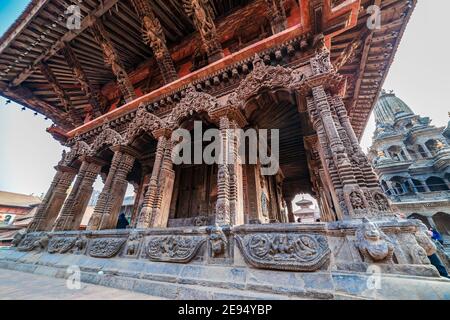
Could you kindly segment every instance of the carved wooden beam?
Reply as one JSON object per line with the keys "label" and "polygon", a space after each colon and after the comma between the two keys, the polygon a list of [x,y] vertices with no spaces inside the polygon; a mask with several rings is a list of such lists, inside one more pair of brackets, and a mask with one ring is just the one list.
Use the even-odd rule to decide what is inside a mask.
{"label": "carved wooden beam", "polygon": [[[103,0],[102,3],[87,16],[81,21],[80,30],[69,30],[57,41],[48,49],[36,58],[34,62],[26,68],[20,73],[10,82],[10,86],[18,86],[28,78],[34,71],[41,61],[45,61],[52,57],[58,51],[63,48],[66,42],[69,42],[75,38],[94,23],[96,18],[101,16],[115,5],[116,5],[119,0]],[[40,1],[43,2],[48,2],[46,1]]]}
{"label": "carved wooden beam", "polygon": [[74,76],[80,84],[82,89],[88,98],[90,104],[91,104],[94,117],[102,116],[102,112],[107,108],[106,99],[101,95],[100,91],[96,89],[92,86],[83,69],[78,59],[70,45],[67,43],[63,49],[62,52],[68,65],[72,70]]}
{"label": "carved wooden beam", "polygon": [[274,34],[279,33],[287,28],[287,19],[284,4],[284,0],[265,0],[266,3],[268,7],[268,18],[269,16],[272,32]]}
{"label": "carved wooden beam", "polygon": [[78,115],[76,113],[69,98],[53,73],[49,66],[45,63],[41,62],[39,66],[41,72],[45,78],[49,83],[51,85],[54,92],[57,96],[64,107],[66,112],[68,113],[70,118],[70,122],[74,125],[79,125],[84,122],[82,118]]}
{"label": "carved wooden beam", "polygon": [[[365,71],[370,51],[372,40],[374,33],[374,29],[369,29],[364,35],[364,43],[359,67],[357,71],[356,77],[357,81],[356,81],[354,93],[353,98],[353,103],[350,109],[350,112],[353,112],[357,103],[358,103],[358,99],[360,94],[363,75]],[[375,0],[373,5],[380,6],[381,4],[381,0]]]}
{"label": "carved wooden beam", "polygon": [[102,22],[98,20],[91,28],[93,35],[100,46],[101,47],[106,65],[110,66],[113,72],[116,77],[119,88],[124,98],[127,103],[135,99],[136,97],[133,86],[125,69],[122,63],[104,26]]}
{"label": "carved wooden beam", "polygon": [[131,0],[136,12],[142,21],[144,39],[151,48],[155,56],[159,68],[165,83],[170,83],[178,78],[176,70],[170,54],[166,45],[166,39],[160,22],[155,15],[150,5],[149,0]]}
{"label": "carved wooden beam", "polygon": [[192,20],[195,27],[199,33],[202,41],[203,49],[208,54],[208,59],[209,63],[219,60],[224,57],[221,45],[218,39],[216,28],[213,20],[214,18],[214,13],[210,5],[208,0],[183,0],[183,5],[186,13]]}
{"label": "carved wooden beam", "polygon": [[57,125],[66,130],[74,129],[74,125],[68,121],[68,119],[62,115],[60,110],[56,107],[51,105],[35,96],[30,89],[22,86],[18,86],[13,88],[9,88],[6,82],[0,81],[0,91],[1,95],[16,102],[21,105],[25,106],[36,112],[38,112],[44,115],[53,121]]}
{"label": "carved wooden beam", "polygon": [[324,0],[311,0],[309,3],[309,9],[310,22],[312,27],[312,31],[314,35],[315,35],[319,34],[323,32],[323,28],[324,4]]}

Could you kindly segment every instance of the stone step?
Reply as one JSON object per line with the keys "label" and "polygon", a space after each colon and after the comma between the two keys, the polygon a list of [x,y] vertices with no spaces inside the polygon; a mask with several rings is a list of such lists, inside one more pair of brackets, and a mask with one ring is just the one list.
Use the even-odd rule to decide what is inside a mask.
{"label": "stone step", "polygon": [[450,281],[445,279],[405,275],[380,274],[379,288],[370,288],[369,283],[373,275],[363,273],[338,271],[298,272],[275,271],[233,266],[217,266],[198,263],[182,264],[144,261],[133,259],[104,259],[88,257],[83,255],[64,255],[44,253],[27,253],[13,251],[9,252],[0,252],[0,268],[26,272],[60,278],[68,278],[67,268],[71,266],[79,267],[82,282],[137,292],[170,299],[235,299],[239,300],[250,299],[450,299]]}

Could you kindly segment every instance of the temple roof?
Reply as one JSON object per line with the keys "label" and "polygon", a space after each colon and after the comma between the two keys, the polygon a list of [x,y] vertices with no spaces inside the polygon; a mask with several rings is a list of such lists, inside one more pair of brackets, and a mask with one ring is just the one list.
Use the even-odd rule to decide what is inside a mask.
{"label": "temple roof", "polygon": [[392,124],[400,117],[414,114],[410,107],[393,93],[393,91],[387,92],[383,90],[374,108],[375,118],[377,124]]}
{"label": "temple roof", "polygon": [[[162,96],[171,88],[165,88],[152,48],[142,38],[142,22],[134,8],[131,0],[84,0],[80,5],[82,21],[79,30],[68,30],[64,14],[67,4],[61,0],[33,0],[23,13],[0,40],[0,94],[48,117],[65,132],[121,106],[123,102],[116,78],[105,62],[101,47],[93,35],[92,26],[101,21],[128,75],[137,97],[149,95],[155,96],[163,87]],[[367,10],[354,10],[354,8],[366,8],[373,4],[373,0],[353,0],[341,1],[321,0],[315,2],[323,3],[322,32],[331,39],[331,58],[338,71],[348,79],[344,99],[353,126],[357,135],[361,136],[387,73],[416,2],[399,0],[374,1],[382,7],[382,23],[379,29],[367,29],[367,22],[371,15]],[[259,47],[267,47],[293,40],[302,32],[311,32],[307,29],[309,0],[288,0],[284,2],[288,28],[298,27],[299,32],[290,32],[291,39],[286,33],[278,38],[274,37],[268,21],[272,18],[265,0],[202,0],[211,6],[213,18],[225,57],[255,46],[255,43],[270,40]],[[194,69],[192,63],[201,39],[183,5],[187,1],[175,0],[148,1],[155,16],[160,22],[167,42],[167,46],[180,79],[188,77]],[[97,115],[93,114],[93,105],[80,84],[80,74],[69,64],[66,53],[68,49],[75,56],[84,81],[96,93],[95,97],[107,102]],[[209,74],[220,74],[225,70],[211,64],[203,68],[202,78]],[[275,63],[288,64],[289,60],[278,61],[271,56]],[[236,59],[230,59],[230,63],[236,63]]]}
{"label": "temple roof", "polygon": [[18,207],[22,207],[26,208],[31,207],[37,205],[41,203],[41,199],[35,196],[15,193],[3,191],[0,191],[0,205],[5,206]]}

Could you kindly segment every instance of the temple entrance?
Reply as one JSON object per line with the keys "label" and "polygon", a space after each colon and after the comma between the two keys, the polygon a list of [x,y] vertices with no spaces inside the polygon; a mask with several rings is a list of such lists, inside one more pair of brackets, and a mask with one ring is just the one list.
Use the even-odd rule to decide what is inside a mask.
{"label": "temple entrance", "polygon": [[[174,166],[175,176],[174,186],[169,215],[169,227],[200,225],[205,225],[211,223],[215,212],[217,197],[217,164],[208,164],[204,163],[203,156],[199,164],[199,159],[195,160],[205,151],[205,147],[212,143],[209,141],[202,141],[203,133],[209,129],[216,129],[216,127],[211,123],[206,114],[196,114],[181,124],[180,127],[189,131],[191,139],[190,161],[188,155],[184,154],[184,151],[179,154],[184,158],[183,163]],[[194,133],[194,125],[198,125],[202,123],[201,137],[198,132]]]}
{"label": "temple entrance", "polygon": [[[304,136],[312,134],[306,112],[299,111],[294,98],[288,92],[280,90],[276,92],[263,92],[255,98],[250,100],[246,104],[244,112],[249,124],[248,128],[259,129],[267,129],[267,144],[269,148],[270,157],[275,155],[271,149],[274,145],[273,138],[277,137],[279,144],[278,171],[270,175],[263,175],[261,169],[263,165],[258,155],[258,164],[246,164],[243,169],[244,193],[244,214],[247,223],[281,223],[294,222],[292,202],[297,193],[313,193],[310,176],[307,153],[304,142]],[[246,151],[251,150],[251,145],[256,143],[247,138],[244,143],[246,143]],[[276,135],[272,134],[271,129],[279,130]],[[262,131],[258,131],[259,139]]]}

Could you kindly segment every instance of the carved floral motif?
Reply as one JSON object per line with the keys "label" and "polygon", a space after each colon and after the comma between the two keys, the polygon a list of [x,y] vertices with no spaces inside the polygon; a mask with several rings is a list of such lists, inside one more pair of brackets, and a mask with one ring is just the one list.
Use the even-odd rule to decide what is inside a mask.
{"label": "carved floral motif", "polygon": [[272,90],[278,88],[288,88],[297,86],[304,80],[305,76],[297,70],[292,71],[292,69],[280,66],[266,66],[261,58],[257,55],[255,55],[252,72],[243,80],[241,82],[238,88],[230,95],[228,104],[232,106],[238,106],[242,107],[245,102],[251,97],[263,90]]}
{"label": "carved floral motif", "polygon": [[205,112],[209,114],[213,111],[218,107],[218,102],[216,98],[209,94],[202,92],[197,92],[191,84],[186,90],[186,94],[181,100],[172,110],[167,120],[169,127],[173,129],[179,125],[179,123],[183,118],[193,114],[195,112]]}
{"label": "carved floral motif", "polygon": [[65,253],[74,247],[75,243],[77,239],[76,237],[54,237],[50,239],[48,246],[48,252],[53,254],[54,253]]}
{"label": "carved floral motif", "polygon": [[125,135],[124,139],[127,144],[130,144],[136,136],[142,132],[146,132],[150,133],[165,126],[163,122],[160,118],[149,112],[147,110],[144,104],[141,104],[137,110],[132,122],[129,125]]}
{"label": "carved floral motif", "polygon": [[124,143],[124,139],[123,138],[118,132],[114,130],[109,127],[109,124],[105,124],[102,131],[96,138],[92,144],[91,146],[90,155],[96,155],[94,154],[102,148],[102,147],[106,145],[111,146],[122,144]]}
{"label": "carved floral motif", "polygon": [[37,235],[27,234],[24,238],[20,243],[17,248],[18,251],[32,251],[36,249],[44,249],[47,247],[48,241],[48,236],[44,235]]}
{"label": "carved floral motif", "polygon": [[68,166],[69,165],[77,158],[83,155],[87,155],[90,151],[90,147],[85,141],[79,140],[79,137],[75,137],[77,138],[74,138],[74,144],[72,145],[71,150],[67,153],[64,152],[63,155],[60,165],[64,165]]}
{"label": "carved floral motif", "polygon": [[200,236],[183,236],[176,235],[172,236],[155,236],[151,237],[147,244],[146,253],[150,260],[186,263],[193,259],[199,249],[206,239]]}
{"label": "carved floral motif", "polygon": [[243,256],[248,263],[255,267],[267,269],[301,271],[313,271],[318,269],[328,261],[330,252],[326,238],[322,235],[295,233],[260,233],[236,237]]}
{"label": "carved floral motif", "polygon": [[93,240],[89,249],[89,254],[93,257],[105,258],[109,258],[115,256],[119,251],[123,245],[126,241],[126,238],[99,238]]}

